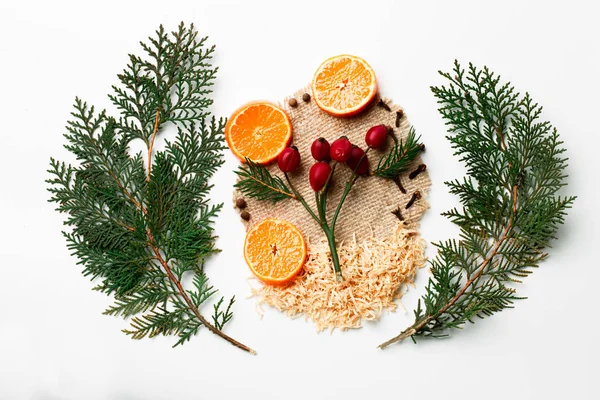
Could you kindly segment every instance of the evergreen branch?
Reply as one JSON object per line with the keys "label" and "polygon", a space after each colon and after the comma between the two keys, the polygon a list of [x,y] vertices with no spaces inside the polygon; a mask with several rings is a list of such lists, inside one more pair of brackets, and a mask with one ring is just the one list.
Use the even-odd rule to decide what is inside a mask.
{"label": "evergreen branch", "polygon": [[401,140],[396,142],[389,152],[380,159],[376,168],[371,175],[373,175],[389,179],[394,179],[407,170],[412,161],[418,156],[421,151],[420,145],[418,142],[421,137],[415,137],[415,132],[412,126],[405,141]]}
{"label": "evergreen branch", "polygon": [[215,47],[205,48],[206,37],[199,39],[193,25],[187,27],[182,23],[170,36],[161,26],[156,32],[156,37],[148,37],[149,43],[140,43],[147,57],[130,55],[130,62],[122,73],[118,77],[122,86],[113,86],[113,92],[109,98],[122,114],[117,123],[119,129],[129,137],[142,139],[150,148],[157,127],[167,122],[183,125],[197,122],[209,115],[207,108],[214,102],[207,96],[212,92],[211,87],[216,76],[217,68],[213,68],[210,63]]}
{"label": "evergreen branch", "polygon": [[476,317],[482,318],[512,307],[514,301],[521,299],[511,285],[530,274],[547,255],[542,251],[552,239],[576,197],[557,197],[556,192],[565,186],[567,160],[555,129],[547,122],[539,122],[542,108],[534,103],[528,94],[521,97],[509,83],[500,85],[500,78],[486,68],[479,70],[471,64],[466,72],[456,61],[453,73],[439,73],[450,82],[448,86],[431,87],[440,105],[440,111],[453,135],[448,137],[461,161],[465,162],[469,178],[462,181],[447,182],[451,193],[458,195],[463,209],[454,209],[444,214],[461,228],[460,240],[435,244],[439,252],[432,262],[432,275],[426,288],[426,292],[418,304],[413,325],[378,347],[383,348],[409,337],[415,341],[418,336],[445,337],[451,328],[459,328]]}
{"label": "evergreen branch", "polygon": [[232,306],[235,302],[235,295],[230,300],[227,307],[224,311],[220,309],[224,299],[223,297],[213,306],[214,310],[213,317],[212,315],[213,320],[213,324],[220,330],[222,330],[225,324],[230,321],[233,316],[231,309]]}
{"label": "evergreen branch", "polygon": [[195,287],[195,291],[188,291],[188,292],[195,307],[197,308],[210,298],[217,291],[213,289],[213,286],[208,286],[208,279],[206,275],[202,272],[195,275],[193,279],[193,283]]}
{"label": "evergreen branch", "polygon": [[202,324],[197,322],[193,322],[190,319],[190,322],[180,330],[177,334],[180,338],[173,347],[176,347],[183,344],[188,341],[197,334],[199,330],[202,326]]}
{"label": "evergreen branch", "polygon": [[129,295],[119,296],[115,296],[115,304],[109,307],[104,313],[106,315],[120,316],[127,317],[155,309],[162,304],[165,304],[174,293],[167,290],[161,290],[161,288],[153,287],[149,286]]}
{"label": "evergreen branch", "polygon": [[178,306],[173,310],[167,310],[161,307],[146,314],[139,317],[132,318],[131,323],[132,330],[124,329],[123,332],[138,340],[147,337],[151,338],[160,335],[168,336],[169,335],[180,335],[191,324],[196,324],[190,317],[186,308]]}
{"label": "evergreen branch", "polygon": [[177,171],[179,180],[183,181],[193,176],[204,176],[203,172],[214,173],[222,163],[222,152],[225,148],[223,131],[227,120],[222,118],[218,120],[213,117],[209,121],[202,119],[199,123],[199,129],[200,135],[195,135],[191,133],[195,131],[195,125],[192,124],[190,130],[183,129],[179,129],[176,138],[174,142],[166,141],[166,151],[173,162],[174,166]]}
{"label": "evergreen branch", "polygon": [[[176,345],[185,343],[203,327],[245,351],[255,352],[222,332],[223,325],[233,317],[230,308],[220,314],[214,325],[200,313],[199,308],[215,294],[216,289],[209,285],[203,267],[205,259],[217,251],[212,223],[223,204],[208,205],[209,180],[223,161],[225,120],[210,118],[207,108],[213,102],[208,96],[217,70],[209,62],[215,47],[205,48],[206,37],[198,40],[194,28],[182,25],[169,35],[161,26],[154,37],[141,45],[146,54],[145,58],[130,55],[130,63],[119,77],[121,84],[114,87],[110,98],[121,114],[118,120],[76,98],[71,120],[67,125],[67,149],[76,156],[80,165],[70,165],[51,159],[48,182],[51,202],[57,203],[57,210],[68,215],[65,223],[70,230],[64,232],[68,247],[83,267],[85,276],[103,281],[94,289],[115,296],[115,302],[104,314],[131,317],[131,328],[125,331],[135,339],[160,335],[177,335]],[[164,125],[170,122],[178,126],[174,143],[167,142],[166,150],[155,152],[154,145]],[[142,139],[147,147],[147,165],[145,169],[141,153],[130,156],[130,141]],[[194,288],[186,291],[181,282],[185,272],[192,272]]]}
{"label": "evergreen branch", "polygon": [[[200,322],[204,326],[209,329],[212,333],[222,338],[237,347],[252,354],[256,354],[256,352],[243,344],[225,334],[220,330],[214,326],[201,314],[188,294],[183,287],[181,283],[173,273],[169,265],[162,257],[159,250],[156,246],[150,245],[157,259],[164,269],[170,280],[177,288],[179,295],[183,298],[189,309]],[[176,345],[180,343],[177,341]]]}
{"label": "evergreen branch", "polygon": [[249,159],[245,159],[247,167],[241,166],[235,172],[241,178],[234,186],[243,193],[259,200],[268,200],[274,203],[289,198],[296,198],[296,195],[288,188],[280,177],[273,175],[263,166],[255,163]]}

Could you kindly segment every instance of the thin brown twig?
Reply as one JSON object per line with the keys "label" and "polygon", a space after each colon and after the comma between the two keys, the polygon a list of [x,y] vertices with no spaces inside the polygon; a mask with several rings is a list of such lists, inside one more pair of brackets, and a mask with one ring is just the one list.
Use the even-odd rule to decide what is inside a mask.
{"label": "thin brown twig", "polygon": [[170,267],[161,254],[159,248],[153,244],[154,240],[153,236],[149,228],[147,232],[149,241],[149,245],[155,255],[155,259],[160,262],[166,273],[169,278],[177,288],[179,293],[186,303],[188,307],[205,327],[214,334],[220,337],[235,346],[254,355],[257,354],[256,351],[241,343],[229,336],[225,334],[209,322],[198,310],[195,306],[179,280],[172,271]]}
{"label": "thin brown twig", "polygon": [[157,110],[156,113],[154,126],[153,131],[150,142],[148,148],[148,154],[147,175],[147,179],[148,183],[150,181],[151,171],[151,163],[152,157],[151,157],[155,140],[156,136],[158,132],[160,119],[160,110]]}

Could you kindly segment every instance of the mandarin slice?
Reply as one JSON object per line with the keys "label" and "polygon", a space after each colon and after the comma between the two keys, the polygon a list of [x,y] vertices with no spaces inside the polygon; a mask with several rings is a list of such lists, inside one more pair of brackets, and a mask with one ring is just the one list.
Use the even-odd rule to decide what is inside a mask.
{"label": "mandarin slice", "polygon": [[246,236],[244,247],[244,255],[247,263],[252,272],[262,281],[268,284],[283,285],[291,282],[303,267],[307,257],[307,247],[303,235],[292,223],[284,220],[269,218],[258,223],[249,230]]}
{"label": "mandarin slice", "polygon": [[315,73],[311,85],[315,102],[324,111],[335,116],[352,116],[364,110],[377,94],[377,85],[375,73],[366,61],[358,57],[349,55],[340,55],[328,59],[322,63]]}
{"label": "mandarin slice", "polygon": [[274,161],[278,156],[289,144],[292,138],[292,126],[288,115],[280,108],[267,102],[255,102],[246,105],[235,111],[228,121],[225,128],[225,137],[229,147],[236,156],[243,162],[247,157],[254,162],[263,165]]}

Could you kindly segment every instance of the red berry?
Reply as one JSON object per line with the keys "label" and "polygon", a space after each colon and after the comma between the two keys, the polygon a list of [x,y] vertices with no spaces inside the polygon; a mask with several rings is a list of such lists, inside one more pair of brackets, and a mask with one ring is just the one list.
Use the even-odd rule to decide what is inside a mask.
{"label": "red berry", "polygon": [[328,161],[330,158],[330,145],[328,141],[321,137],[314,141],[311,146],[311,153],[314,159],[318,161]]}
{"label": "red berry", "polygon": [[346,162],[350,156],[352,149],[352,145],[347,137],[343,136],[331,143],[330,153],[331,159],[340,162]]}
{"label": "red berry", "polygon": [[326,183],[330,173],[331,173],[331,166],[327,163],[322,161],[314,164],[311,168],[309,174],[309,179],[311,187],[314,191],[318,191],[322,189]]}
{"label": "red berry", "polygon": [[300,155],[298,150],[294,145],[285,149],[279,154],[278,159],[278,163],[279,169],[283,172],[291,172],[295,171],[298,167],[300,162]]}
{"label": "red berry", "polygon": [[369,161],[365,153],[360,147],[354,146],[352,149],[350,158],[348,159],[347,164],[353,171],[356,169],[356,175],[367,175],[369,171]]}
{"label": "red berry", "polygon": [[374,149],[379,149],[385,145],[388,133],[388,128],[384,125],[378,125],[373,127],[368,130],[365,136],[365,141],[368,146]]}

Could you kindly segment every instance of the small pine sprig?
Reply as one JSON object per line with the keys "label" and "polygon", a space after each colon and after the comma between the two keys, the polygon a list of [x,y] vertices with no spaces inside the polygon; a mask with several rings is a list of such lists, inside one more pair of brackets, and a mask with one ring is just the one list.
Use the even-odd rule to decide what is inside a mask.
{"label": "small pine sprig", "polygon": [[485,67],[481,70],[470,64],[468,70],[462,69],[456,60],[452,73],[439,73],[449,82],[447,86],[430,88],[440,104],[440,112],[445,120],[450,133],[448,137],[455,151],[467,168],[468,178],[447,182],[451,192],[459,197],[463,207],[453,209],[443,214],[460,227],[460,238],[435,244],[438,250],[437,256],[431,263],[432,274],[423,296],[414,312],[416,322],[400,334],[379,346],[383,348],[407,338],[447,336],[452,328],[460,328],[477,317],[483,318],[512,307],[515,301],[523,298],[516,294],[514,285],[530,274],[547,255],[544,250],[555,235],[576,197],[556,195],[565,186],[567,159],[556,129],[549,122],[540,120],[542,107],[533,102],[529,94],[519,95],[509,83],[501,84],[500,78]]}
{"label": "small pine sprig", "polygon": [[246,157],[246,168],[242,164],[235,173],[241,178],[234,186],[244,194],[262,201],[265,200],[273,203],[290,198],[297,198],[286,185],[281,178],[270,173],[268,169],[259,164],[255,163]]}
{"label": "small pine sprig", "polygon": [[[222,330],[232,317],[233,297],[225,311],[220,309],[223,298],[216,303],[212,324],[199,310],[217,291],[208,282],[203,265],[208,257],[218,251],[214,246],[215,237],[212,225],[223,204],[209,206],[210,179],[223,162],[225,120],[212,117],[207,109],[213,102],[209,96],[217,71],[210,61],[215,47],[205,47],[207,38],[198,38],[194,27],[182,25],[170,34],[161,27],[142,45],[144,57],[130,55],[130,63],[119,77],[121,83],[109,97],[120,112],[119,118],[114,118],[77,98],[65,136],[68,150],[76,156],[79,165],[71,165],[51,159],[48,181],[51,202],[57,203],[57,210],[67,215],[65,223],[70,229],[63,232],[69,248],[83,267],[84,275],[101,281],[96,290],[114,296],[114,303],[104,314],[131,318],[131,328],[123,331],[135,339],[160,335],[175,335],[178,339],[175,346],[185,343],[203,327],[241,349],[255,354],[253,350],[225,334]],[[153,151],[154,141],[168,122],[177,128],[175,141],[167,141],[164,151]],[[147,164],[141,153],[130,156],[130,142],[141,139],[147,146]],[[193,275],[193,288],[185,289],[181,283],[186,274]]]}
{"label": "small pine sprig", "polygon": [[372,173],[373,175],[389,179],[395,179],[401,174],[406,171],[412,162],[419,154],[422,150],[421,146],[419,142],[420,137],[416,137],[414,127],[411,127],[405,140],[396,140],[394,145],[379,161],[377,166]]}

